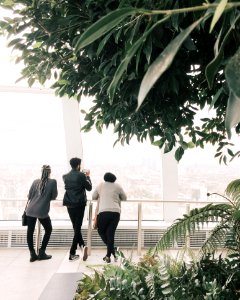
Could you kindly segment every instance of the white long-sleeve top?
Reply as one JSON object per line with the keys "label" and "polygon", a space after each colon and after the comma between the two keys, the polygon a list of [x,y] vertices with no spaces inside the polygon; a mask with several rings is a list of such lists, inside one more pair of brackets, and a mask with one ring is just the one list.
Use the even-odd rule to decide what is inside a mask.
{"label": "white long-sleeve top", "polygon": [[99,200],[97,205],[96,214],[100,214],[99,213],[108,211],[113,212],[117,212],[121,213],[121,201],[123,201],[127,200],[127,197],[122,187],[117,183],[105,182],[101,182],[96,188],[93,193],[92,198],[94,200]]}

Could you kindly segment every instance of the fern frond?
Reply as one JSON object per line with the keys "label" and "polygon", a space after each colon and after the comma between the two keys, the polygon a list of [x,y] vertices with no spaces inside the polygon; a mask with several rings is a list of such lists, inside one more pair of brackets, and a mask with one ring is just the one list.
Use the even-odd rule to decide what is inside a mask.
{"label": "fern frond", "polygon": [[225,191],[225,193],[228,197],[232,199],[233,203],[238,207],[240,206],[240,179],[236,179],[238,180],[234,180],[229,183]]}
{"label": "fern frond", "polygon": [[162,282],[161,281],[161,286],[162,292],[166,299],[173,297],[171,285],[170,281],[170,277],[167,268],[166,268],[164,260],[160,260],[159,270],[160,278]]}
{"label": "fern frond", "polygon": [[226,237],[229,232],[230,228],[227,220],[226,222],[222,222],[216,226],[215,227],[210,233],[209,237],[206,239],[200,250],[200,256],[202,256],[206,254],[207,253],[211,253],[222,245],[223,245],[226,240]]}
{"label": "fern frond", "polygon": [[167,230],[163,235],[151,252],[155,253],[161,250],[164,250],[170,247],[172,243],[176,242],[179,237],[186,237],[187,234],[194,233],[200,227],[202,227],[210,221],[217,221],[221,220],[228,219],[231,213],[232,205],[227,203],[221,204],[215,204],[215,205],[211,203],[201,208],[196,208],[190,211],[188,215],[184,215],[182,219],[177,219]]}
{"label": "fern frond", "polygon": [[150,271],[147,275],[145,279],[147,287],[148,287],[149,291],[149,299],[155,299],[156,292],[155,287],[155,278],[156,274],[152,271],[150,269]]}

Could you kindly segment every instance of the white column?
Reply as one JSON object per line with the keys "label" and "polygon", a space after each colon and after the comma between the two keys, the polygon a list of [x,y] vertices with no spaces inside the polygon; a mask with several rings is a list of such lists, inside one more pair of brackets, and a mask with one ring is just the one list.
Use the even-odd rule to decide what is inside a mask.
{"label": "white column", "polygon": [[[176,200],[177,200],[178,196],[178,162],[176,161],[174,156],[175,152],[173,149],[172,151],[168,153],[162,154],[162,192],[163,202],[171,200],[171,201]],[[164,220],[168,221],[172,221],[179,217],[178,205],[175,203],[165,203],[163,204],[164,214]]]}
{"label": "white column", "polygon": [[65,136],[66,151],[68,164],[69,166],[69,160],[73,157],[77,157],[82,158],[83,154],[81,135],[80,129],[81,129],[80,123],[80,119],[79,104],[77,100],[65,98],[62,98],[63,117]]}

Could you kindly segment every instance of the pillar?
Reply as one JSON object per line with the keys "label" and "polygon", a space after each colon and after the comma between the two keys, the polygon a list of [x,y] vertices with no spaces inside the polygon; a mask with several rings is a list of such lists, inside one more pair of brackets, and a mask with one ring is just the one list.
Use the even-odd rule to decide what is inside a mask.
{"label": "pillar", "polygon": [[174,154],[176,153],[173,149],[172,151],[168,153],[162,154],[162,190],[163,208],[164,212],[163,213],[164,220],[168,222],[169,221],[171,222],[180,216],[179,215],[178,207],[177,203],[163,203],[166,201],[176,201],[178,198],[178,163],[175,158]]}
{"label": "pillar", "polygon": [[82,158],[83,154],[81,135],[80,117],[79,106],[79,104],[77,100],[65,98],[62,98],[63,118],[65,137],[66,151],[67,159],[67,163],[73,157],[77,157]]}

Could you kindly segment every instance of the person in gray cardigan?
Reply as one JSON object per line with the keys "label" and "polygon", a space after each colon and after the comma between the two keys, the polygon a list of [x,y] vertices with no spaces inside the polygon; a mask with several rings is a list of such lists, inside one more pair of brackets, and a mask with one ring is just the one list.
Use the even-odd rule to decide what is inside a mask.
{"label": "person in gray cardigan", "polygon": [[109,172],[104,174],[104,182],[100,183],[95,190],[92,196],[92,200],[98,200],[96,209],[95,214],[95,218],[97,218],[97,226],[98,232],[102,240],[107,246],[107,253],[103,260],[108,263],[112,262],[111,261],[111,255],[113,255],[116,261],[115,249],[114,244],[115,233],[120,219],[121,207],[121,201],[126,201],[127,197],[123,189],[119,184],[115,182],[117,178],[114,174]]}
{"label": "person in gray cardigan", "polygon": [[[33,262],[37,260],[41,260],[50,259],[52,256],[45,253],[51,234],[52,230],[52,226],[50,216],[49,218],[50,202],[51,200],[55,200],[58,194],[57,185],[57,181],[54,179],[50,179],[51,169],[49,165],[43,165],[41,179],[34,180],[30,188],[28,196],[28,204],[26,209],[27,221],[28,228],[27,229],[27,240],[28,246],[30,253],[30,262]],[[45,232],[42,242],[41,247],[39,250],[39,255],[36,254],[34,247],[33,240],[33,236],[37,219],[39,220],[41,224],[44,228]]]}

